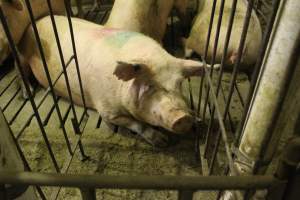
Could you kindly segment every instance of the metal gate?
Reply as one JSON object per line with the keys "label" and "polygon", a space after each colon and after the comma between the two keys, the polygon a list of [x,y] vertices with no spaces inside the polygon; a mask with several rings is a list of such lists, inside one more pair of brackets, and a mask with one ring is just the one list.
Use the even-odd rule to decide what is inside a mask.
{"label": "metal gate", "polygon": [[[178,199],[192,199],[194,191],[203,190],[213,190],[217,191],[216,199],[224,198],[224,190],[237,190],[246,191],[241,193],[244,199],[250,199],[256,190],[268,190],[267,199],[295,199],[294,188],[296,173],[299,178],[299,167],[297,168],[299,161],[299,138],[292,140],[281,161],[275,176],[263,175],[253,175],[239,176],[240,172],[235,167],[234,160],[237,155],[234,147],[238,147],[241,140],[244,122],[246,121],[248,110],[251,106],[251,100],[254,94],[260,70],[265,57],[280,4],[280,0],[275,0],[272,5],[272,11],[265,27],[263,39],[252,77],[247,99],[243,99],[237,80],[240,65],[252,11],[257,0],[248,0],[248,5],[236,61],[233,68],[230,80],[229,92],[225,94],[222,87],[222,80],[224,72],[225,58],[227,51],[235,13],[238,0],[232,0],[232,6],[221,66],[217,79],[217,84],[213,83],[212,78],[216,72],[206,69],[206,73],[199,82],[199,96],[196,97],[190,88],[190,103],[195,112],[195,121],[199,124],[200,116],[207,125],[205,129],[196,126],[197,137],[194,146],[196,158],[200,160],[208,160],[208,170],[204,176],[196,177],[170,176],[115,176],[93,175],[72,175],[67,173],[75,153],[79,149],[83,161],[89,158],[84,151],[84,146],[81,141],[89,116],[83,93],[83,88],[77,58],[71,14],[71,7],[68,0],[65,0],[66,10],[73,50],[73,56],[69,58],[64,58],[50,0],[47,1],[60,57],[62,69],[59,76],[55,80],[51,80],[39,35],[32,10],[30,0],[25,1],[32,24],[36,40],[47,77],[49,85],[43,96],[36,100],[26,81],[24,82],[29,98],[17,110],[6,124],[13,125],[18,116],[24,111],[25,105],[29,102],[32,108],[32,112],[28,114],[19,132],[12,134],[8,129],[2,132],[8,137],[12,137],[19,154],[24,164],[26,172],[0,172],[0,199],[14,198],[21,194],[12,192],[16,190],[24,191],[24,186],[35,186],[40,199],[57,199],[61,187],[75,187],[81,190],[83,199],[96,199],[96,189],[135,189],[174,190],[179,191]],[[18,141],[28,126],[32,123],[33,119],[36,120],[55,170],[56,174],[34,173],[27,161]],[[68,151],[67,158],[62,166],[58,164],[56,156],[49,141],[45,127],[54,111],[56,111]],[[75,107],[68,79],[67,68],[74,61],[76,66],[83,105],[83,110]],[[54,94],[54,86],[62,75],[65,79],[70,101],[68,109],[62,112],[58,104],[61,98]],[[10,45],[11,50],[23,80],[26,80],[25,74],[22,70],[21,63],[16,45],[13,40],[0,4],[0,16],[3,27]],[[243,108],[243,114],[238,126],[233,123],[230,111],[234,92],[236,93]],[[111,5],[101,5],[99,10],[89,10],[85,17],[89,19],[93,18],[101,23],[108,16]],[[40,114],[39,109],[50,94],[54,102],[44,120]],[[66,122],[70,117],[76,139],[72,146],[66,128]],[[211,33],[214,20],[214,14],[216,10],[216,4],[218,0],[214,0],[211,12],[210,24],[207,37],[207,41],[211,41]],[[226,164],[217,173],[217,155],[223,153],[226,158]],[[41,188],[43,186],[55,186],[50,197],[46,196]],[[14,99],[21,91],[17,90],[2,109],[3,113],[9,107]],[[218,20],[215,48],[217,48],[218,39],[222,18],[221,14]],[[1,92],[0,96],[6,92],[16,80],[16,75]],[[101,116],[98,117],[97,128],[101,123]],[[219,99],[221,94],[224,101],[221,105]],[[261,163],[254,163],[255,168],[259,168]],[[205,145],[200,145],[201,141],[205,141]],[[219,13],[223,13],[222,5]],[[225,0],[219,0],[224,5]],[[206,55],[208,48],[208,42],[206,46]],[[213,122],[216,116],[217,124]],[[197,98],[198,104],[194,105]],[[206,62],[206,56],[202,60]],[[205,131],[204,135],[199,133]],[[222,104],[224,108],[220,109]]]}

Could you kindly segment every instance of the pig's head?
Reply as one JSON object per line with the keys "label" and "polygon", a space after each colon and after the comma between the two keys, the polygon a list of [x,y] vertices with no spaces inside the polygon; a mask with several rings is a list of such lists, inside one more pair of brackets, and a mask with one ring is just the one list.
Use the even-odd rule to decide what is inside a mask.
{"label": "pig's head", "polygon": [[127,98],[124,98],[122,103],[134,117],[151,125],[162,127],[170,131],[177,133],[184,133],[190,130],[193,123],[193,119],[188,106],[181,92],[181,84],[185,78],[202,75],[204,71],[204,67],[203,63],[196,61],[179,59],[175,58],[159,67],[157,66],[150,66],[144,63],[134,62],[118,62],[117,66],[114,72],[115,76],[122,81],[127,82],[129,85]]}

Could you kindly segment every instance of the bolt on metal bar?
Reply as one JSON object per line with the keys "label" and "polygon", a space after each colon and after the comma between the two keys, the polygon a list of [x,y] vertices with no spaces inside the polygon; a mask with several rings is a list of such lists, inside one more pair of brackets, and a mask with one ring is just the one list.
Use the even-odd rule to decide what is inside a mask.
{"label": "bolt on metal bar", "polygon": [[84,94],[83,86],[80,71],[77,54],[76,46],[75,42],[74,35],[73,27],[71,17],[71,13],[70,8],[71,10],[70,3],[68,0],[64,0],[66,9],[69,26],[71,38],[73,51],[74,54],[75,64],[77,72],[79,84],[81,95],[83,105],[84,109],[83,117],[87,112],[87,109],[86,102]]}
{"label": "bolt on metal bar", "polygon": [[18,184],[27,185],[52,186],[77,187],[109,189],[144,189],[167,190],[206,190],[233,189],[237,190],[250,189],[264,189],[280,185],[284,185],[286,181],[279,180],[272,176],[227,176],[219,177],[221,176],[203,176],[199,177],[179,176],[119,176],[97,175],[82,175],[60,174],[49,174],[30,172],[0,172],[0,183],[15,185],[20,185]]}
{"label": "bolt on metal bar", "polygon": [[[66,69],[66,65],[64,60],[64,56],[63,54],[61,45],[59,37],[55,20],[52,7],[51,2],[50,0],[47,0],[47,3],[50,14],[50,17],[53,29],[58,50],[62,68],[68,94],[70,102],[70,103],[75,120],[78,122],[78,121],[74,104],[71,88],[69,80],[69,77]],[[64,129],[63,123],[61,122],[62,129]]]}
{"label": "bolt on metal bar", "polygon": [[[226,57],[231,36],[234,21],[235,11],[236,13],[237,0],[233,0],[232,3],[230,17],[228,24],[227,32],[226,35],[224,48],[222,57],[221,62],[220,69],[220,73],[218,77],[216,93],[217,98],[218,97],[222,84],[222,79],[224,71]],[[212,122],[213,118],[210,118],[210,120],[208,130],[206,134],[206,139],[204,151],[205,153],[203,154],[207,155],[208,148],[207,144],[209,144],[211,133],[213,123]],[[215,110],[215,109],[213,106],[212,112],[212,116],[214,116]]]}
{"label": "bolt on metal bar", "polygon": [[263,62],[266,51],[270,38],[273,29],[273,25],[276,19],[277,13],[281,0],[274,0],[273,5],[272,12],[269,21],[268,21],[266,30],[263,36],[261,47],[259,48],[259,52],[257,61],[255,65],[254,70],[252,74],[249,91],[246,99],[245,108],[242,115],[241,122],[236,133],[235,147],[236,146],[238,146],[240,142],[242,136],[242,132],[243,126],[246,121],[248,110],[251,103],[251,99],[254,93],[255,88],[258,78],[260,69]]}
{"label": "bolt on metal bar", "polygon": [[[225,121],[229,110],[229,109],[234,90],[234,84],[236,81],[238,70],[238,68],[240,64],[243,52],[244,46],[246,40],[248,29],[252,11],[253,9],[253,4],[254,0],[249,0],[245,18],[244,23],[243,29],[240,41],[240,45],[239,46],[237,60],[235,64],[233,70],[233,74],[230,83],[230,88],[226,104],[225,109],[223,116],[223,117]],[[212,163],[211,161],[210,171],[212,174],[213,170],[213,167],[216,157],[218,151],[219,145],[216,145],[213,152]],[[219,143],[221,138],[221,135],[220,130],[217,135],[217,144]]]}
{"label": "bolt on metal bar", "polygon": [[[204,60],[208,59],[207,58],[207,54],[210,41],[212,29],[214,18],[215,11],[216,5],[217,0],[214,0],[211,12],[210,21],[208,31],[206,43],[205,49],[205,53],[203,59]],[[197,116],[201,115],[200,114],[200,111],[202,98],[203,88],[204,80],[204,76],[202,76],[201,79],[199,89],[199,98],[197,112]],[[203,116],[203,119],[205,119],[205,116]]]}
{"label": "bolt on metal bar", "polygon": [[[28,83],[25,81],[24,83],[26,91],[27,91],[29,98],[30,101],[40,129],[41,131],[42,136],[48,148],[47,148],[51,159],[54,166],[57,172],[59,172],[59,167],[56,160],[49,141],[45,130],[42,124],[42,121],[37,108],[31,92]],[[3,29],[4,30],[6,35],[9,42],[10,47],[15,59],[20,73],[23,80],[27,80],[24,72],[21,66],[21,62],[18,53],[17,49],[13,40],[7,23],[5,19],[5,16],[3,12],[1,4],[0,5],[0,18],[2,23]]]}
{"label": "bolt on metal bar", "polygon": [[[212,57],[211,60],[211,65],[212,69],[214,69],[215,59],[218,47],[220,31],[221,29],[223,15],[225,3],[225,0],[222,0],[221,3],[220,7],[218,20],[217,25],[217,27],[216,31],[214,44]],[[204,106],[203,116],[206,116],[206,110],[209,98],[209,93],[211,88],[209,86],[206,91],[206,97],[205,101]],[[214,70],[211,70],[210,72],[210,76],[213,77],[213,74]]]}
{"label": "bolt on metal bar", "polygon": [[[46,60],[43,48],[40,38],[38,30],[36,24],[34,16],[31,5],[29,0],[25,0],[25,1],[29,15],[31,20],[31,24],[34,32],[35,37],[39,51],[41,60],[43,65],[44,71],[49,85],[50,91],[57,114],[60,124],[62,124],[62,117],[60,109],[57,102],[57,99],[51,77]],[[70,146],[70,144],[65,127],[62,127],[63,134],[66,140],[67,145]],[[48,148],[49,148],[48,144],[47,147]]]}
{"label": "bolt on metal bar", "polygon": [[7,85],[0,93],[0,96],[2,96],[10,87],[16,80],[18,76],[17,75],[15,76],[14,77]]}

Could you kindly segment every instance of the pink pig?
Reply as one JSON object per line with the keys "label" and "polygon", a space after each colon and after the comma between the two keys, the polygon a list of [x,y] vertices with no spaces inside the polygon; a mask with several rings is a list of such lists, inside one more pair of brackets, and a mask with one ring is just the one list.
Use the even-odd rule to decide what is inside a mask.
{"label": "pink pig", "polygon": [[[161,127],[175,133],[186,133],[190,130],[193,123],[193,118],[181,92],[181,84],[184,79],[191,76],[199,76],[203,74],[203,63],[196,61],[176,58],[169,54],[154,40],[140,33],[108,28],[83,20],[73,18],[74,31],[78,57],[86,100],[89,107],[97,110],[104,120],[113,124],[125,127],[139,134],[154,146],[166,146],[168,138],[152,127]],[[54,80],[62,70],[53,31],[51,25],[50,17],[45,17],[37,22],[38,28],[52,80]],[[39,53],[35,43],[33,32],[30,27],[26,33],[20,49],[21,53],[37,79],[44,87],[48,86]],[[64,56],[66,60],[73,55],[68,28],[67,18],[62,16],[55,16]],[[82,105],[74,61],[67,69],[69,75],[73,97],[77,104]],[[64,97],[68,97],[64,78],[60,78],[55,88],[56,93]]]}

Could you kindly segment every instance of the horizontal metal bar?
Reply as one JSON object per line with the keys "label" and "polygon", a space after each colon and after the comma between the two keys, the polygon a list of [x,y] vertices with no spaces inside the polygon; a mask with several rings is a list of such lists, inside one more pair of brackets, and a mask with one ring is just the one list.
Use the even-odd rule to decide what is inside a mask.
{"label": "horizontal metal bar", "polygon": [[265,189],[286,183],[286,181],[281,181],[272,176],[201,176],[197,177],[181,176],[120,176],[98,175],[82,175],[60,174],[50,174],[30,172],[0,172],[0,184],[23,185],[54,186],[56,186],[86,188],[95,188],[126,189],[145,189],[168,190],[185,190],[189,189],[194,190],[214,190],[227,189],[229,190],[234,189],[238,190],[249,189]]}
{"label": "horizontal metal bar", "polygon": [[7,85],[0,93],[0,97],[1,96],[7,91],[17,78],[17,75],[15,76],[14,77]]}
{"label": "horizontal metal bar", "polygon": [[[29,116],[26,122],[21,129],[17,135],[17,139],[19,139],[21,136],[23,132],[26,128],[27,127],[29,122],[31,121],[34,116],[35,116],[33,112],[32,111],[31,115],[27,115]],[[43,103],[50,92],[50,88],[47,88],[43,96],[39,102],[37,104],[37,109],[39,109]],[[61,76],[62,76],[63,72],[62,70],[60,73],[53,83],[53,86],[55,86]],[[72,56],[66,65],[67,68],[73,59],[74,57],[74,56]]]}

